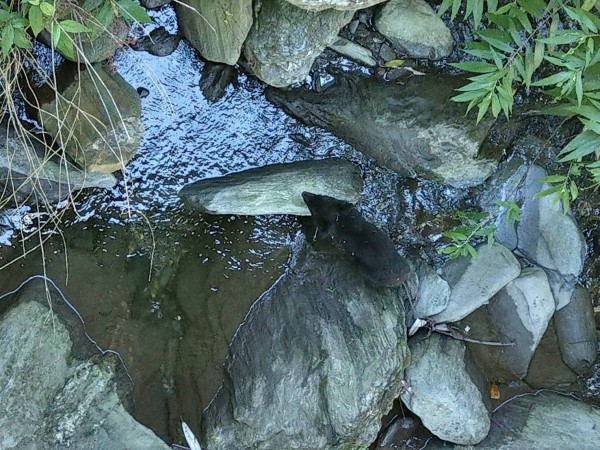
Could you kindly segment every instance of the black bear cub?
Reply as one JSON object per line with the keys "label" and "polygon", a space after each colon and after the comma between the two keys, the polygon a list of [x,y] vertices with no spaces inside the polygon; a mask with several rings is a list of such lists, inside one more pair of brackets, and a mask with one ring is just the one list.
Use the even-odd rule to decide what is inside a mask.
{"label": "black bear cub", "polygon": [[303,192],[302,196],[310,211],[317,229],[317,233],[330,240],[337,249],[357,262],[368,283],[376,287],[393,287],[404,286],[411,272],[411,268],[404,258],[398,254],[391,239],[382,231],[362,217],[358,211],[351,203],[326,196]]}

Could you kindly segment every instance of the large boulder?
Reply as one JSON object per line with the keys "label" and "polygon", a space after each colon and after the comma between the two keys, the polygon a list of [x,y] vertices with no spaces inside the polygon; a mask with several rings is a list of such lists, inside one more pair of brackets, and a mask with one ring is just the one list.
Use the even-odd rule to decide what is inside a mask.
{"label": "large boulder", "polygon": [[280,281],[268,295],[258,301],[231,343],[230,356],[225,366],[226,379],[202,418],[202,444],[208,448],[238,450],[251,448],[272,449],[342,449],[367,447],[375,440],[382,416],[388,412],[401,386],[404,369],[409,360],[403,307],[394,290],[372,288],[367,285],[354,265],[335,257],[318,254],[308,248],[300,252],[286,278]]}
{"label": "large boulder", "polygon": [[176,3],[181,32],[200,53],[206,60],[232,65],[236,64],[239,58],[242,46],[247,36],[253,21],[252,0],[184,0]]}
{"label": "large boulder", "polygon": [[478,258],[462,257],[451,260],[446,263],[442,276],[448,283],[451,289],[450,299],[445,309],[431,318],[437,322],[455,322],[465,317],[481,306],[488,303],[496,293],[519,275],[521,271],[520,263],[507,248],[495,242],[492,246],[482,245],[477,248]]}
{"label": "large boulder", "polygon": [[65,67],[62,73],[64,83],[59,91],[59,95],[48,93],[47,87],[37,92],[35,99],[41,124],[45,132],[49,133],[62,148],[81,166],[90,172],[111,172],[122,169],[128,161],[134,157],[144,131],[141,119],[141,103],[138,92],[117,73],[113,73],[106,64],[95,64],[85,68],[71,66]]}
{"label": "large boulder", "polygon": [[4,195],[14,195],[17,202],[46,203],[55,203],[68,198],[71,193],[81,189],[93,187],[110,188],[116,184],[117,180],[112,174],[102,174],[85,172],[69,163],[66,159],[51,155],[37,139],[25,132],[16,135],[12,127],[8,129],[5,124],[0,123],[0,191]]}
{"label": "large boulder", "polygon": [[210,214],[226,214],[247,215],[278,214],[311,215],[302,197],[302,192],[306,191],[314,194],[325,195],[353,203],[358,202],[362,186],[362,180],[356,166],[345,160],[332,158],[323,160],[306,161],[284,164],[274,164],[231,174],[221,177],[202,180],[186,185],[179,194],[188,205]]}
{"label": "large boulder", "polygon": [[315,59],[324,49],[338,41],[338,31],[351,20],[354,11],[342,11],[331,9],[320,11],[310,11],[296,7],[285,0],[270,0],[263,2],[244,46],[244,54],[253,73],[267,84],[278,87],[284,87],[305,79],[308,74]]}
{"label": "large boulder", "polygon": [[272,89],[267,90],[267,98],[290,114],[308,125],[319,126],[328,130],[374,159],[381,165],[409,177],[422,176],[461,188],[482,183],[493,171],[497,162],[487,159],[478,159],[479,148],[486,136],[493,121],[485,119],[476,126],[472,118],[465,116],[463,107],[450,100],[456,88],[463,84],[465,80],[450,76],[414,76],[401,86],[384,83],[376,79],[339,74],[337,82],[322,92],[317,93],[303,88],[285,91]]}
{"label": "large boulder", "polygon": [[352,10],[352,11],[369,7],[382,2],[386,0],[286,0],[290,3],[300,8],[318,11],[326,9],[348,10]]}
{"label": "large boulder", "polygon": [[409,342],[411,354],[411,363],[407,369],[405,377],[408,388],[401,396],[402,401],[414,413],[419,416],[425,426],[435,435],[445,440],[464,445],[474,445],[485,438],[490,427],[490,408],[487,383],[482,373],[470,356],[464,342],[434,334],[427,338],[419,334]]}
{"label": "large boulder", "polygon": [[375,25],[378,31],[386,37],[399,49],[412,58],[424,58],[435,60],[447,57],[452,51],[454,42],[450,31],[425,0],[391,0],[375,15]]}
{"label": "large boulder", "polygon": [[[109,450],[129,449],[136,450],[148,449],[165,450],[170,448],[145,427],[135,421],[125,409],[120,399],[117,379],[124,374],[117,358],[95,358],[95,362],[77,358],[73,345],[79,339],[84,339],[82,329],[78,336],[70,336],[77,320],[70,309],[71,317],[65,321],[57,317],[57,311],[67,308],[58,296],[51,295],[52,311],[48,307],[48,300],[44,282],[39,282],[25,287],[20,294],[18,303],[4,312],[0,319],[0,382],[2,386],[0,416],[0,447],[6,450],[27,448],[56,450],[67,448],[78,450],[90,449]],[[4,298],[3,310],[8,306]]]}

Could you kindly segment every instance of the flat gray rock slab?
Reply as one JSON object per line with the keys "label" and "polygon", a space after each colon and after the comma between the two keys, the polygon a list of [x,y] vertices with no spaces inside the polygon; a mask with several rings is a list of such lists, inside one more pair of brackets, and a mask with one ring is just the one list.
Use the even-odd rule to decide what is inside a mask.
{"label": "flat gray rock slab", "polygon": [[254,306],[230,345],[230,355],[225,366],[226,378],[215,398],[205,411],[202,420],[202,445],[210,449],[328,449],[366,448],[375,440],[381,424],[381,417],[387,413],[401,386],[404,370],[409,361],[403,305],[393,290],[372,288],[367,286],[354,264],[329,255],[318,254],[309,248],[301,251],[288,274],[263,298]]}
{"label": "flat gray rock slab", "polygon": [[462,257],[448,261],[444,268],[443,278],[447,281],[451,289],[450,299],[447,307],[440,313],[432,317],[436,322],[454,322],[462,319],[481,306],[487,303],[496,293],[519,275],[522,267],[512,253],[505,247],[495,242],[493,246],[483,245],[477,248],[479,258]]}
{"label": "flat gray rock slab", "polygon": [[369,7],[385,1],[386,0],[286,0],[290,3],[300,8],[317,11],[327,9],[348,10],[352,10],[352,11]]}
{"label": "flat gray rock slab", "polygon": [[404,374],[410,390],[400,395],[401,399],[408,408],[420,418],[425,426],[434,434],[444,440],[464,445],[473,445],[485,439],[490,427],[490,412],[486,380],[468,353],[464,342],[434,334],[428,337],[421,333],[410,340],[411,362]]}
{"label": "flat gray rock slab", "polygon": [[300,194],[305,191],[315,194],[324,195],[354,203],[358,202],[363,183],[357,168],[348,161],[335,158],[322,160],[297,162],[286,164],[277,164],[235,173],[220,177],[202,180],[186,185],[179,194],[188,205],[210,214],[263,215],[261,214],[287,214],[309,216],[310,212]]}
{"label": "flat gray rock slab", "polygon": [[375,26],[379,32],[389,39],[396,47],[406,53],[410,58],[424,58],[435,60],[446,57],[453,51],[454,41],[450,31],[425,0],[391,0],[381,9],[375,17]]}
{"label": "flat gray rock slab", "polygon": [[414,314],[415,318],[425,319],[441,312],[446,308],[450,299],[451,291],[447,281],[442,278],[429,266],[422,264],[417,271],[419,283],[416,298],[414,302]]}
{"label": "flat gray rock slab", "polygon": [[344,38],[340,38],[334,43],[328,47],[340,54],[345,56],[367,66],[372,67],[376,66],[377,62],[373,56],[371,50],[354,43]]}

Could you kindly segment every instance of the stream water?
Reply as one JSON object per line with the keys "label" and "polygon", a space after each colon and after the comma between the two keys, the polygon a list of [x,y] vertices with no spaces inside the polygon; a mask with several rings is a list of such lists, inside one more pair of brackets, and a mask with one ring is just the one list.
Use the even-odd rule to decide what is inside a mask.
{"label": "stream water", "polygon": [[[185,208],[176,194],[186,183],[267,164],[339,156],[352,160],[361,170],[366,183],[359,206],[367,218],[390,233],[401,253],[414,252],[429,260],[437,258],[432,245],[440,236],[436,217],[459,205],[466,194],[424,181],[407,181],[390,172],[376,167],[373,162],[323,130],[305,127],[267,102],[263,95],[264,85],[241,73],[224,98],[210,105],[204,98],[198,86],[202,62],[184,40],[172,55],[160,58],[129,50],[119,52],[115,60],[116,69],[132,86],[148,88],[150,95],[142,100],[142,119],[146,130],[136,158],[130,163],[115,189],[85,193],[65,216],[59,230],[45,231],[46,244],[24,257],[16,235],[0,246],[0,266],[11,263],[0,271],[0,292],[10,291],[32,274],[45,273],[54,280],[85,321],[88,333],[104,348],[111,348],[121,355],[134,382],[135,417],[168,442],[177,441],[181,417],[193,426],[198,423],[201,411],[212,398],[221,381],[223,363],[231,339],[253,303],[284,273],[295,235],[302,232],[298,219],[288,216],[252,217],[224,217],[203,215]],[[175,33],[176,21],[171,6],[153,14],[156,22]]]}

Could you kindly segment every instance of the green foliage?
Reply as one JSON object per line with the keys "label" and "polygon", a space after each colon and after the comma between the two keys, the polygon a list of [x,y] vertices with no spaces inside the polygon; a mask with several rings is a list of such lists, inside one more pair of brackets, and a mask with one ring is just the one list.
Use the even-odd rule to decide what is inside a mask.
{"label": "green foliage", "polygon": [[[488,28],[475,31],[476,41],[467,43],[465,52],[477,60],[454,64],[457,68],[474,74],[466,85],[458,89],[461,93],[453,97],[454,101],[468,103],[466,112],[478,107],[477,122],[490,112],[495,118],[502,112],[508,119],[513,107],[515,90],[519,85],[528,89],[541,87],[553,102],[545,113],[578,118],[584,129],[562,149],[558,161],[570,163],[568,174],[549,177],[552,186],[536,196],[554,195],[553,201],[562,201],[565,212],[577,197],[579,190],[574,180],[585,169],[590,175],[594,185],[600,185],[600,75],[600,21],[597,0],[515,0],[498,7],[498,1],[480,0],[444,0],[440,9],[440,15],[452,7],[452,19],[456,17],[462,5],[465,9],[464,19],[472,17],[476,27],[485,20]],[[542,68],[545,74],[541,77],[538,73]]]}
{"label": "green foliage", "polygon": [[514,202],[500,201],[495,201],[498,208],[495,214],[484,212],[480,213],[460,211],[456,211],[451,215],[460,221],[459,225],[441,234],[451,242],[448,246],[438,250],[438,253],[447,255],[452,259],[462,256],[471,256],[474,260],[478,256],[474,246],[479,242],[485,240],[490,247],[495,242],[494,237],[494,233],[497,228],[495,224],[496,218],[505,210],[507,223],[512,223],[521,219],[520,212],[520,208]]}
{"label": "green foliage", "polygon": [[32,36],[36,37],[44,30],[48,32],[51,37],[50,41],[53,48],[59,51],[68,58],[74,59],[76,54],[74,35],[83,34],[93,40],[108,29],[113,21],[114,17],[120,16],[129,22],[134,21],[145,23],[151,21],[144,8],[131,0],[86,0],[81,7],[77,2],[60,2],[60,9],[56,7],[54,0],[21,0],[20,3],[13,2],[7,3],[0,1],[0,20],[2,57],[5,61],[12,51],[27,50],[32,49]]}

